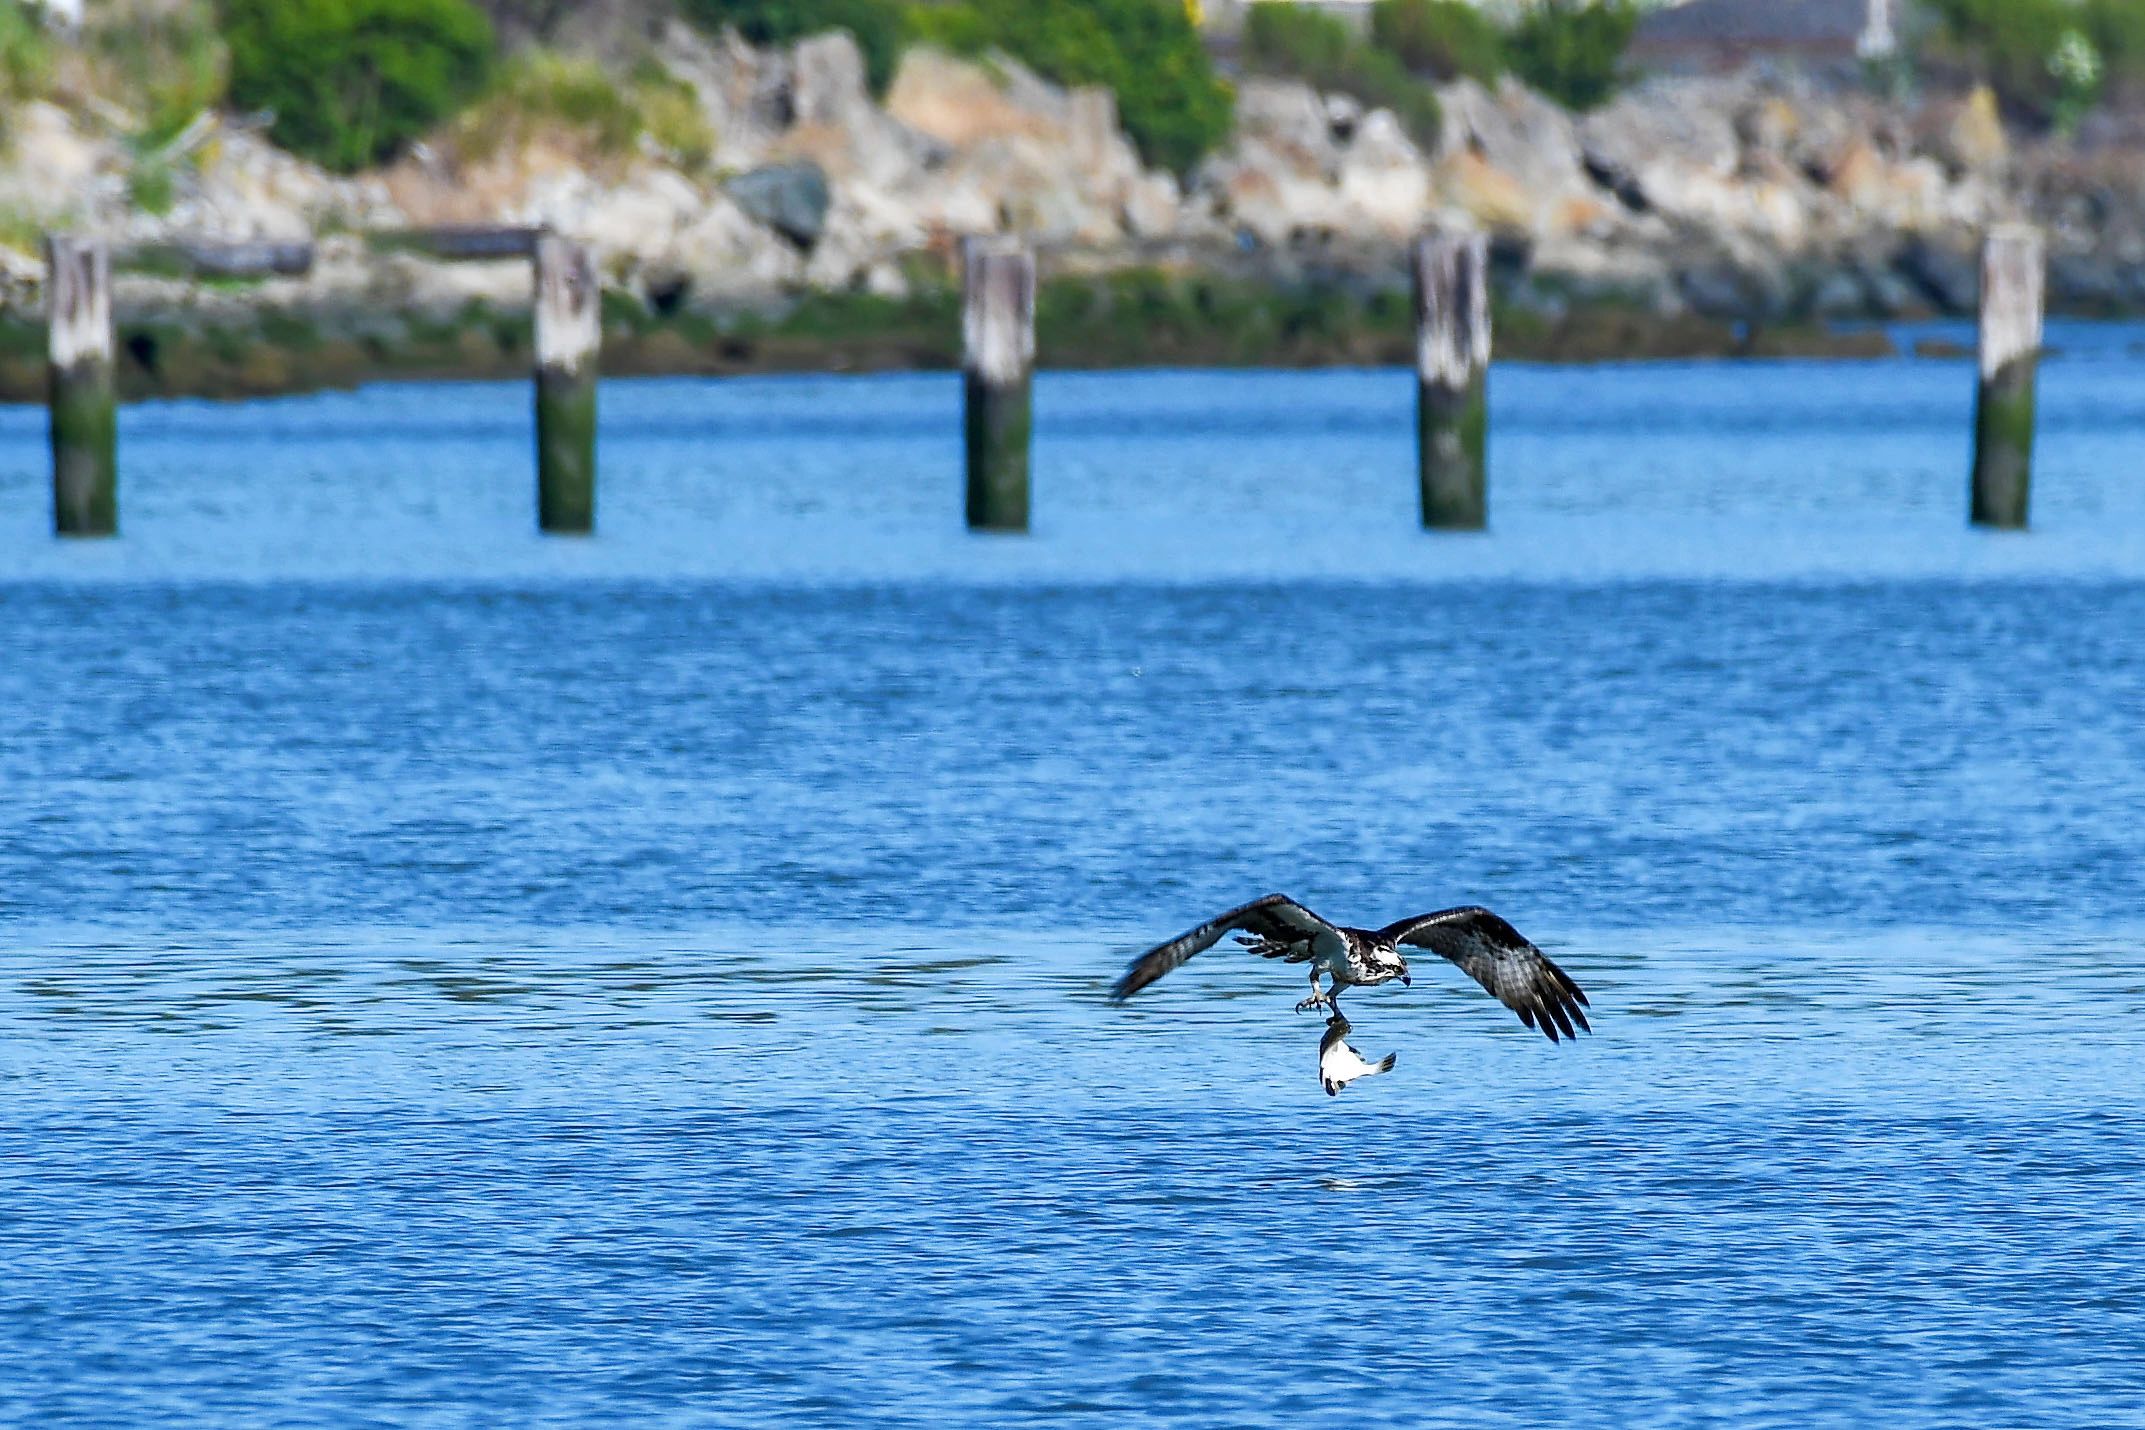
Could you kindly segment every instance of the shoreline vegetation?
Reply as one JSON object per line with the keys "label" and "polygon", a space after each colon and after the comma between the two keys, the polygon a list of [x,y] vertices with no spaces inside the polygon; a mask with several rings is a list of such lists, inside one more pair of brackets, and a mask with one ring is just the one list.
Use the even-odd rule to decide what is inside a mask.
{"label": "shoreline vegetation", "polygon": [[[1407,292],[1335,283],[1280,288],[1264,282],[1139,269],[1047,281],[1038,297],[1038,340],[1044,369],[1097,370],[1166,366],[1290,367],[1407,365],[1413,361],[1415,334]],[[233,399],[299,394],[397,380],[496,380],[527,377],[534,361],[530,314],[473,300],[455,314],[310,314],[250,308],[229,324],[171,317],[123,320],[117,326],[117,384],[122,401],[178,397]],[[852,292],[806,294],[781,315],[654,311],[622,293],[606,293],[600,371],[605,377],[957,370],[961,362],[959,294],[950,284],[918,285],[899,299]],[[1554,316],[1499,304],[1495,317],[1497,359],[1556,363],[1715,358],[1884,358],[1899,352],[1883,328],[1807,320],[1755,323],[1597,303]],[[44,324],[12,315],[0,319],[0,403],[43,403],[47,384]]]}

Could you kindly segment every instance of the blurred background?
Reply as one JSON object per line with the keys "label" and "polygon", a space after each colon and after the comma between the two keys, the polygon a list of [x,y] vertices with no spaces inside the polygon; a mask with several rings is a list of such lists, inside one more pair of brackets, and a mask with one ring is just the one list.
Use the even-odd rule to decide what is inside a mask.
{"label": "blurred background", "polygon": [[[1394,362],[1408,351],[1403,249],[1425,226],[1475,225],[1494,235],[1501,354],[1566,358],[1882,351],[1841,322],[1972,312],[1980,232],[2009,217],[2049,229],[2054,311],[2098,317],[2136,313],[2145,233],[2140,147],[2145,17],[2129,0],[1703,0],[1678,5],[1242,0],[921,0],[378,0],[106,0],[41,6],[13,0],[0,11],[7,158],[0,162],[0,393],[41,395],[40,231],[95,232],[116,244],[125,388],[143,394],[262,395],[403,375],[522,373],[529,363],[527,265],[514,260],[444,262],[409,235],[446,225],[548,226],[595,249],[605,288],[606,370],[633,373],[949,366],[956,354],[954,243],[965,234],[1012,232],[1040,250],[1042,342],[1053,364]],[[276,270],[246,269],[231,244],[295,244]]]}

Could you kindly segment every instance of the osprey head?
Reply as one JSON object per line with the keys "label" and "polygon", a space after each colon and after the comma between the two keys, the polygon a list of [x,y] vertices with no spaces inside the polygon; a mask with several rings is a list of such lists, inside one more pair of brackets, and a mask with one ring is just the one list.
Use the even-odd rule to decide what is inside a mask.
{"label": "osprey head", "polygon": [[1412,986],[1406,960],[1396,945],[1385,944],[1375,947],[1374,964],[1388,979],[1396,978],[1406,986]]}

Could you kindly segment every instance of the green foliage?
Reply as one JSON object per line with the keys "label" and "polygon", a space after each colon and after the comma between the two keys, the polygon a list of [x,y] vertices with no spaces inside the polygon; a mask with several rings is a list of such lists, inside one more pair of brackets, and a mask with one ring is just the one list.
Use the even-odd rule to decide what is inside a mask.
{"label": "green foliage", "polygon": [[2145,80],[2145,5],[2133,0],[2084,0],[2082,7],[2083,28],[2107,63],[2110,74],[2134,81]]}
{"label": "green foliage", "polygon": [[1446,82],[1464,75],[1492,84],[1504,68],[1503,37],[1487,16],[1467,0],[1378,0],[1372,11],[1372,43],[1396,56],[1409,70]]}
{"label": "green foliage", "polygon": [[129,174],[129,198],[136,208],[147,214],[161,216],[169,213],[176,203],[176,180],[171,168],[164,162],[154,159],[137,161]]}
{"label": "green foliage", "polygon": [[873,90],[884,93],[905,44],[922,40],[967,56],[1000,49],[1051,80],[1066,85],[1102,85],[1116,92],[1121,121],[1146,161],[1182,172],[1225,138],[1233,119],[1233,96],[1214,72],[1206,49],[1181,0],[945,0],[908,4],[895,0],[679,0],[687,18],[710,33],[730,25],[755,44],[786,44],[829,29],[847,29],[859,43]]}
{"label": "green foliage", "polygon": [[1412,305],[1403,289],[1362,290],[1352,285],[1320,283],[1278,285],[1211,274],[1129,269],[1093,277],[1063,276],[1044,284],[1037,300],[1038,340],[1053,362],[1076,367],[1149,366],[1178,363],[1231,365],[1376,364],[1403,361],[1412,341]]}
{"label": "green foliage", "polygon": [[1991,84],[2010,107],[2042,119],[2049,118],[2057,99],[2058,84],[2049,63],[2065,31],[2074,25],[2078,13],[2063,0],[1930,0],[1928,8],[1937,23],[1941,39]]}
{"label": "green foliage", "polygon": [[875,93],[883,93],[893,74],[904,39],[904,7],[895,0],[679,0],[686,18],[707,33],[717,33],[725,27],[735,27],[747,40],[759,45],[784,44],[830,30],[846,30],[854,37],[865,59],[869,83]]}
{"label": "green foliage", "polygon": [[1513,70],[1530,85],[1575,111],[1599,107],[1616,93],[1622,59],[1637,28],[1640,11],[1634,0],[1542,0],[1525,12],[1507,37],[1506,51]]}
{"label": "green foliage", "polygon": [[173,5],[92,7],[83,45],[98,91],[116,96],[141,119],[130,141],[138,151],[154,150],[173,138],[200,113],[220,107],[227,91],[227,56],[212,6],[204,0]]}
{"label": "green foliage", "polygon": [[0,133],[4,133],[5,123],[15,105],[41,94],[50,74],[53,58],[49,42],[36,17],[15,0],[0,0]]}
{"label": "green foliage", "polygon": [[1252,71],[1296,77],[1321,90],[1346,93],[1367,106],[1390,108],[1420,143],[1434,143],[1439,121],[1438,104],[1430,87],[1415,78],[1393,53],[1361,43],[1344,22],[1306,6],[1272,0],[1252,7],[1245,28],[1243,44],[1244,62]]}
{"label": "green foliage", "polygon": [[1233,121],[1233,95],[1213,70],[1208,53],[1180,0],[946,0],[910,11],[910,35],[965,54],[999,48],[1047,78],[1064,85],[1100,85],[1115,91],[1124,127],[1146,162],[1183,173],[1226,137]]}
{"label": "green foliage", "polygon": [[689,171],[704,169],[712,159],[717,138],[703,110],[696,90],[650,57],[637,66],[631,78],[631,92],[639,114],[642,131],[678,165]]}
{"label": "green foliage", "polygon": [[644,61],[625,82],[617,80],[596,61],[531,50],[516,56],[501,68],[488,92],[455,123],[454,138],[464,156],[481,159],[542,132],[573,145],[590,161],[628,156],[645,135],[684,169],[704,166],[713,151],[713,138],[693,90],[653,60]]}
{"label": "green foliage", "polygon": [[[39,252],[45,230],[45,222],[42,216],[32,212],[27,212],[11,204],[0,205],[0,247],[10,248],[24,253]],[[4,345],[0,345],[0,351],[4,351]]]}
{"label": "green foliage", "polygon": [[337,170],[351,171],[382,160],[456,110],[480,89],[490,69],[494,36],[489,21],[466,0],[224,0],[225,35],[231,55],[230,98],[238,107],[274,111],[273,137],[281,146]]}
{"label": "green foliage", "polygon": [[2071,133],[2099,100],[2105,73],[2104,61],[2099,50],[2081,30],[2073,29],[2064,32],[2050,56],[2048,67],[2056,88],[2050,117],[2057,130]]}
{"label": "green foliage", "polygon": [[640,120],[629,98],[597,62],[540,51],[519,54],[499,69],[491,89],[457,121],[455,135],[464,154],[483,159],[540,126],[572,130],[598,155],[615,156],[626,151],[640,132]]}
{"label": "green foliage", "polygon": [[1937,22],[1940,43],[1976,70],[2016,113],[2064,126],[2074,121],[2099,98],[2104,81],[2145,82],[2145,6],[2134,0],[1929,0],[1928,9]]}

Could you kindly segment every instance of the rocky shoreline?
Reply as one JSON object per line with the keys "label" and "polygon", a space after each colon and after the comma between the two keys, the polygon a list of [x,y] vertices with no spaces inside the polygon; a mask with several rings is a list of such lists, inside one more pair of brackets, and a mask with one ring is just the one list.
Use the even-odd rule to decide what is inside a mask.
{"label": "rocky shoreline", "polygon": [[1046,283],[1040,318],[1046,363],[1387,363],[1408,354],[1404,246],[1426,224],[1480,227],[1492,234],[1501,354],[1547,360],[1879,351],[1867,323],[1973,311],[1979,236],[1991,223],[2029,217],[2049,230],[2054,311],[2105,317],[2145,314],[2145,171],[2128,136],[2031,141],[2005,129],[1987,92],[1900,101],[1791,73],[1648,79],[1597,112],[1576,118],[1516,83],[1443,85],[1437,144],[1420,148],[1391,116],[1285,81],[1246,79],[1232,141],[1183,177],[1142,167],[1106,91],[1057,89],[1003,57],[983,64],[912,49],[882,100],[870,95],[856,45],[838,31],[774,50],[671,26],[660,39],[662,65],[697,97],[714,147],[694,164],[645,142],[634,153],[592,159],[569,134],[534,128],[483,154],[424,145],[388,170],[341,179],[280,153],[245,125],[211,118],[194,127],[171,205],[154,214],[133,203],[122,146],[90,116],[38,102],[17,115],[0,196],[16,232],[0,250],[0,397],[26,401],[42,391],[39,228],[91,229],[138,248],[202,240],[313,243],[307,272],[245,279],[140,267],[117,278],[122,387],[136,395],[277,393],[399,376],[488,376],[527,371],[529,275],[525,261],[449,262],[366,239],[367,234],[458,222],[546,225],[591,245],[606,283],[606,372],[631,373],[945,367],[958,357],[950,265],[961,234],[1016,231],[1038,247]]}

